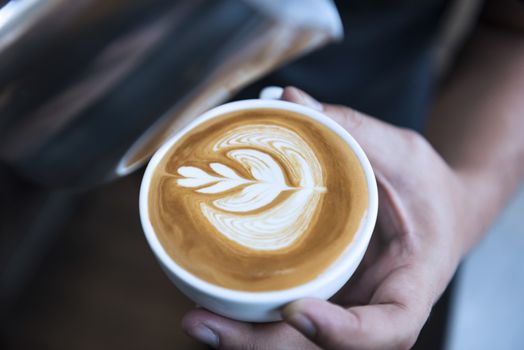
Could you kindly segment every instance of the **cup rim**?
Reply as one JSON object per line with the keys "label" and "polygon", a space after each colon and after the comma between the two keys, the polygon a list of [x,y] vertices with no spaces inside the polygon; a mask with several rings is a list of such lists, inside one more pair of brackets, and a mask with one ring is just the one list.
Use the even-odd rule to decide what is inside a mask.
{"label": "cup rim", "polygon": [[[252,99],[231,102],[212,108],[195,119],[186,126],[167,139],[154,154],[147,166],[141,184],[139,198],[139,205],[140,217],[145,237],[156,256],[166,268],[186,283],[201,292],[215,297],[224,300],[254,304],[261,304],[269,302],[283,302],[313,295],[319,290],[341,277],[365,251],[370,240],[375,225],[378,208],[378,192],[374,173],[367,157],[359,144],[345,129],[333,120],[320,112],[305,106],[281,100],[268,100]],[[368,189],[368,209],[364,216],[360,225],[352,240],[340,256],[317,277],[303,284],[282,290],[255,292],[229,289],[204,280],[188,271],[174,261],[167,253],[158,239],[150,220],[149,215],[148,195],[152,176],[155,169],[173,145],[192,129],[209,120],[222,115],[243,110],[262,109],[269,109],[273,108],[294,112],[313,119],[327,127],[345,141],[355,154],[364,172],[366,182]]]}

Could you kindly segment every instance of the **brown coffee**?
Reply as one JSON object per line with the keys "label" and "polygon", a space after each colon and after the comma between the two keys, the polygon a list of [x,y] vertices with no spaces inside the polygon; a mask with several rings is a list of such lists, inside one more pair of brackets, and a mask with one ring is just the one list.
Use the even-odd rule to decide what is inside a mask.
{"label": "brown coffee", "polygon": [[356,156],[343,139],[321,123],[296,113],[277,109],[253,109],[228,114],[207,121],[193,129],[175,143],[156,168],[151,181],[149,196],[149,213],[153,227],[162,245],[175,262],[193,274],[209,282],[231,289],[247,291],[273,291],[294,287],[314,279],[335,261],[352,240],[365,214],[368,204],[367,187],[363,171]]}

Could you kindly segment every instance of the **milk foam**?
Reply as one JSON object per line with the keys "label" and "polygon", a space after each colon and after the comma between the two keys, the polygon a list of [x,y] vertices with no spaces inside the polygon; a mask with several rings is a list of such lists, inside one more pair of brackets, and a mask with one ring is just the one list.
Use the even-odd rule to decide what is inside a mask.
{"label": "milk foam", "polygon": [[[251,178],[243,178],[235,170],[224,164],[215,162],[209,164],[214,174],[193,166],[181,166],[177,171],[183,178],[176,180],[179,186],[193,188],[199,193],[210,195],[213,200],[209,202],[201,202],[200,207],[202,213],[213,226],[223,235],[241,245],[256,250],[279,250],[291,245],[306,232],[313,218],[325,188],[321,166],[311,147],[296,133],[282,126],[261,124],[254,124],[235,128],[216,141],[212,147],[215,152],[226,152],[227,157],[235,161],[250,174]],[[297,186],[292,186],[286,179],[286,172],[299,181]],[[290,195],[280,202],[275,200],[285,191],[290,191]]]}

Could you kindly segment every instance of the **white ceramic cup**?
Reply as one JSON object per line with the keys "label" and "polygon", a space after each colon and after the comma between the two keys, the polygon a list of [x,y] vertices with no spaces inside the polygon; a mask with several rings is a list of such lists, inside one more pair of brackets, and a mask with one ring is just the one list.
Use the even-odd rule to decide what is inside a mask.
{"label": "white ceramic cup", "polygon": [[[284,101],[255,99],[228,103],[209,110],[167,140],[154,155],[148,165],[141,184],[139,203],[141,220],[146,239],[167,275],[180,290],[197,304],[218,314],[238,320],[254,322],[267,322],[281,319],[279,310],[288,303],[306,297],[328,299],[344,285],[355,271],[365,253],[375,225],[378,206],[377,186],[372,168],[363,150],[348,132],[331,119],[320,112],[304,106]],[[368,208],[352,241],[338,259],[316,278],[304,284],[289,289],[266,292],[250,292],[234,290],[215,285],[199,278],[178,265],[166,252],[157,237],[150,221],[148,199],[152,175],[160,162],[172,146],[181,138],[199,125],[209,120],[228,113],[262,108],[277,109],[294,112],[317,121],[330,129],[342,138],[356,155],[364,172],[368,190]]]}

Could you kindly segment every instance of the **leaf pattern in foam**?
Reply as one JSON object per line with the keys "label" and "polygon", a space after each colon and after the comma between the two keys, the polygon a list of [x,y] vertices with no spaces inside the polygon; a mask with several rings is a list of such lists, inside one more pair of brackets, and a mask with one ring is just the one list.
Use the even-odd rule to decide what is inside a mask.
{"label": "leaf pattern in foam", "polygon": [[241,192],[237,192],[229,196],[213,201],[214,206],[225,211],[234,212],[247,212],[261,208],[269,204],[281,193],[282,189],[267,183],[255,183],[245,187]]}
{"label": "leaf pattern in foam", "polygon": [[234,212],[246,212],[261,208],[272,202],[283,190],[290,189],[286,183],[284,174],[278,163],[268,154],[252,149],[239,149],[228,152],[228,156],[243,165],[250,173],[255,180],[247,179],[240,176],[231,168],[221,163],[210,163],[210,167],[218,176],[210,174],[200,168],[189,166],[179,167],[178,172],[183,178],[177,180],[178,185],[191,188],[202,187],[194,191],[205,194],[216,194],[225,192],[247,184],[240,192],[236,192],[212,202],[219,209]]}
{"label": "leaf pattern in foam", "polygon": [[214,176],[209,174],[202,170],[196,167],[190,166],[181,166],[177,171],[179,175],[186,177],[183,179],[179,179],[177,182],[180,186],[185,187],[197,187],[209,184],[220,180],[220,178]]}
{"label": "leaf pattern in foam", "polygon": [[206,187],[196,190],[196,191],[200,193],[213,194],[224,192],[235,188],[249,182],[249,180],[226,179],[224,179],[208,187]]}
{"label": "leaf pattern in foam", "polygon": [[216,173],[226,178],[235,179],[244,179],[237,175],[235,171],[229,167],[223,164],[219,163],[211,163],[210,166]]}

